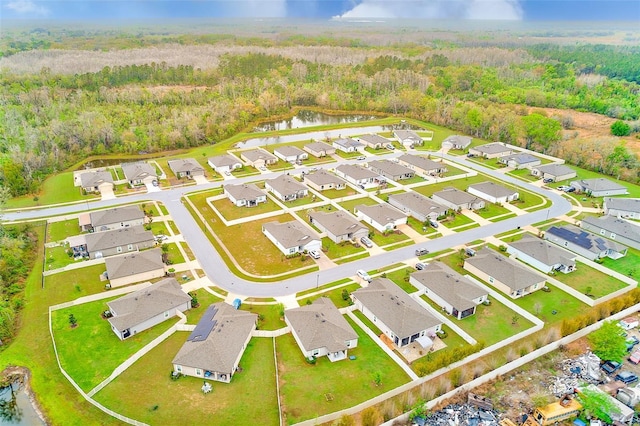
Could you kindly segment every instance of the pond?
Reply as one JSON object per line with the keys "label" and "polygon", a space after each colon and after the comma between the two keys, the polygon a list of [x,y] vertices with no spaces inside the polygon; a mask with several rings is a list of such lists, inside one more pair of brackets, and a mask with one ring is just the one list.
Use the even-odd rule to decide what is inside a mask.
{"label": "pond", "polygon": [[124,162],[130,162],[135,160],[126,160],[114,158],[107,158],[103,159],[96,159],[88,161],[77,168],[76,170],[83,170],[102,167],[115,166],[120,164]]}
{"label": "pond", "polygon": [[301,110],[294,116],[288,119],[277,121],[265,122],[254,128],[253,132],[276,131],[325,125],[332,125],[344,123],[353,123],[373,120],[379,118],[373,115],[357,114],[333,115],[315,111],[305,110]]}
{"label": "pond", "polygon": [[40,418],[36,412],[23,386],[18,382],[14,382],[9,386],[0,388],[0,425],[28,426],[41,425],[45,424]]}

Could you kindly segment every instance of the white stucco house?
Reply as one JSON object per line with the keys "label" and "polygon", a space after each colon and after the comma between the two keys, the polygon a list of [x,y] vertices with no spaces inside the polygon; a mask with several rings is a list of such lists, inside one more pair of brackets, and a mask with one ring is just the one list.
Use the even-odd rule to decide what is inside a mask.
{"label": "white stucco house", "polygon": [[299,221],[293,221],[281,223],[276,221],[263,224],[262,229],[263,234],[285,255],[288,256],[307,251],[316,250],[320,250],[322,246],[320,237],[317,233],[298,222]]}
{"label": "white stucco house", "polygon": [[558,271],[566,274],[572,272],[576,269],[576,255],[553,244],[529,234],[527,234],[521,240],[512,242],[507,247],[507,252],[514,257],[545,273],[550,273],[553,271]]}
{"label": "white stucco house", "polygon": [[492,203],[504,204],[519,199],[519,193],[515,188],[511,188],[488,181],[481,183],[470,185],[467,190],[468,193],[479,197]]}
{"label": "white stucco house", "polygon": [[243,162],[233,155],[229,154],[225,154],[219,156],[211,157],[207,160],[209,165],[216,173],[221,174],[235,170],[243,167]]}
{"label": "white stucco house", "polygon": [[309,158],[309,154],[301,149],[294,146],[281,146],[274,149],[274,155],[284,161],[295,164],[303,161]]}
{"label": "white stucco house", "polygon": [[233,204],[238,207],[254,207],[262,203],[267,203],[267,195],[254,184],[248,183],[250,184],[228,184],[223,186],[224,193]]}
{"label": "white stucco house", "polygon": [[336,243],[340,243],[344,241],[357,241],[361,238],[369,235],[369,229],[356,220],[353,216],[343,211],[339,211],[328,213],[320,211],[309,213],[310,223],[318,228],[321,232],[325,232],[328,238]]}
{"label": "white stucco house", "polygon": [[399,226],[407,223],[407,215],[397,209],[386,203],[382,203],[383,204],[369,205],[361,204],[354,207],[354,213],[358,219],[370,225],[380,232],[383,233],[394,230]]}
{"label": "white stucco house", "polygon": [[284,174],[272,179],[265,180],[265,189],[275,195],[279,199],[284,202],[297,200],[306,197],[308,194],[308,189],[306,186],[289,175]]}

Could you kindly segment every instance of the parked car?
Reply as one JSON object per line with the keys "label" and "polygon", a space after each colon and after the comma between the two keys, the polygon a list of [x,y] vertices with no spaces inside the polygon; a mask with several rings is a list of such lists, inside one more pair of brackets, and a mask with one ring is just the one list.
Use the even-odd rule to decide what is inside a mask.
{"label": "parked car", "polygon": [[427,265],[421,262],[419,262],[415,264],[415,269],[417,270],[421,270],[425,269]]}
{"label": "parked car", "polygon": [[622,367],[622,363],[615,361],[606,361],[601,365],[601,369],[606,373],[610,375],[611,374],[612,374],[618,370]]}
{"label": "parked car", "polygon": [[565,192],[570,193],[575,192],[576,188],[574,187],[567,187],[569,188],[565,189]]}
{"label": "parked car", "polygon": [[474,158],[475,156],[475,154],[469,153],[467,155],[468,158]]}
{"label": "parked car", "polygon": [[372,248],[373,247],[373,243],[372,242],[369,238],[365,237],[361,237],[360,242],[368,248]]}
{"label": "parked car", "polygon": [[360,156],[356,157],[356,160],[365,160],[366,158],[366,156]]}
{"label": "parked car", "polygon": [[385,147],[390,150],[395,150],[395,148],[392,144],[388,143],[390,144],[386,144]]}
{"label": "parked car", "polygon": [[543,179],[543,182],[546,183],[553,183],[554,181],[554,179],[552,178],[547,178]]}
{"label": "parked car", "polygon": [[356,271],[357,276],[364,280],[368,282],[371,282],[372,279],[370,275],[365,271],[361,269]]}
{"label": "parked car", "polygon": [[569,187],[570,189],[570,186],[562,185],[558,186],[557,189],[561,191],[566,191]]}
{"label": "parked car", "polygon": [[438,228],[439,227],[439,223],[437,221],[433,220],[429,220],[429,224],[434,228]]}
{"label": "parked car", "polygon": [[314,259],[319,259],[320,257],[320,253],[316,250],[311,250],[310,252],[309,250],[309,255]]}
{"label": "parked car", "polygon": [[425,255],[429,253],[429,250],[425,248],[420,248],[422,249],[416,249],[415,252],[415,256],[420,256]]}
{"label": "parked car", "polygon": [[638,381],[638,376],[635,374],[629,371],[622,371],[615,376],[615,380],[618,380],[628,385],[629,384]]}
{"label": "parked car", "polygon": [[630,363],[636,364],[636,365],[640,363],[640,350],[637,350],[633,352],[628,359]]}
{"label": "parked car", "polygon": [[640,341],[637,337],[633,336],[632,336],[625,340],[627,351],[627,352],[631,352],[638,343],[640,343]]}
{"label": "parked car", "polygon": [[152,183],[152,184],[154,187],[158,187],[159,186],[159,182],[157,180],[153,180]]}

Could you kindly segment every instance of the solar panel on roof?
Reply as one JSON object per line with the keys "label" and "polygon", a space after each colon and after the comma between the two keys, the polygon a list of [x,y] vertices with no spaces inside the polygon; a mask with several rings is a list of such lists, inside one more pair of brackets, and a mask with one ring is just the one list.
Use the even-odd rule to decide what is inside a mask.
{"label": "solar panel on roof", "polygon": [[213,319],[218,311],[217,307],[213,306],[209,307],[188,338],[187,341],[194,341],[192,342],[202,341],[206,340],[209,335],[217,323],[217,320]]}

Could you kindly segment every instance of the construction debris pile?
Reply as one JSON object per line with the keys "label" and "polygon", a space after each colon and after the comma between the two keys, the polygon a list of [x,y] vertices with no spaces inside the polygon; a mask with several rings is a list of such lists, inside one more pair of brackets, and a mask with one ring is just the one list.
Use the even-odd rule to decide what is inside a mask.
{"label": "construction debris pile", "polygon": [[430,414],[425,425],[460,426],[498,426],[500,417],[499,413],[492,409],[488,410],[468,404],[452,404],[445,407],[441,410]]}
{"label": "construction debris pile", "polygon": [[591,352],[587,352],[577,357],[562,361],[557,376],[549,376],[549,391],[557,397],[567,394],[572,394],[577,387],[585,384],[585,383],[597,385],[602,383],[606,380],[606,376],[600,371],[600,358]]}

